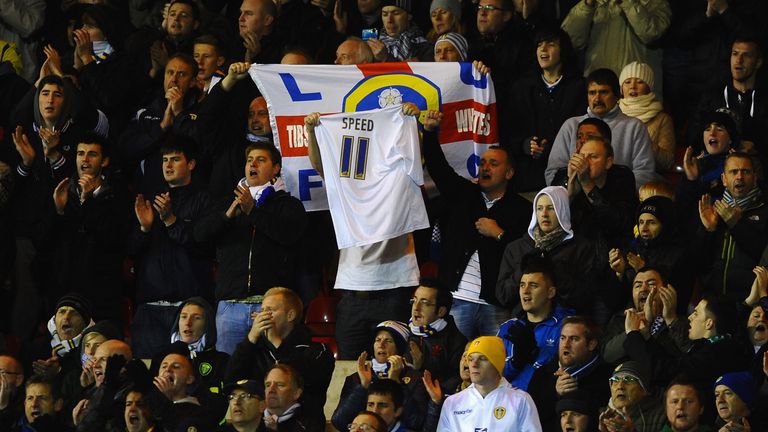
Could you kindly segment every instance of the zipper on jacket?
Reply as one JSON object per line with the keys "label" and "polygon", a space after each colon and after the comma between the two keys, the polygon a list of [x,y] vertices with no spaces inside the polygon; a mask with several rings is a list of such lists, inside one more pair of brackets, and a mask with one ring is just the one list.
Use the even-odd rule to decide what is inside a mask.
{"label": "zipper on jacket", "polygon": [[255,238],[256,228],[252,226],[252,234],[250,246],[249,250],[248,267],[247,290],[246,298],[251,295],[252,277],[252,259],[254,242]]}

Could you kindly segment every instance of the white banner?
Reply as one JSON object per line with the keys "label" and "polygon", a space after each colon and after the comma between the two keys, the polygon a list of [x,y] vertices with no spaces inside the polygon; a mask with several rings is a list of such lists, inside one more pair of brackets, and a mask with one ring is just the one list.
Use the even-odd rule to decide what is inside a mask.
{"label": "white banner", "polygon": [[439,140],[448,161],[458,173],[467,178],[476,178],[478,159],[488,146],[498,143],[495,94],[490,76],[481,76],[470,63],[424,63],[378,63],[349,66],[329,65],[253,65],[249,72],[267,101],[275,142],[283,157],[282,174],[289,192],[301,200],[308,211],[327,209],[326,194],[322,179],[311,166],[307,154],[306,133],[302,119],[311,112],[330,113],[363,111],[411,101],[422,110],[441,110],[445,115],[439,132]]}

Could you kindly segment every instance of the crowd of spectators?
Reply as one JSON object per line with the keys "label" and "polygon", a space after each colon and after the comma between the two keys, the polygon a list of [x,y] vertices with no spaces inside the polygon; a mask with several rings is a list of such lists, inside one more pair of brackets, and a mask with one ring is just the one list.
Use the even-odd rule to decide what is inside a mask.
{"label": "crowd of spectators", "polygon": [[[0,431],[322,431],[329,427],[353,431],[759,431],[768,425],[768,204],[764,189],[768,147],[767,1],[757,0],[0,0]],[[431,228],[360,247],[338,249],[328,211],[307,212],[281,179],[282,155],[274,144],[268,104],[247,72],[253,64],[341,65],[399,62],[474,62],[474,74],[491,75],[496,89],[498,143],[477,156],[477,179],[467,180],[452,169],[437,141],[444,113],[403,104],[403,114],[420,118],[420,143],[427,184],[423,191]],[[318,298],[337,312],[333,343],[320,343],[303,318]],[[356,372],[345,378],[331,419],[323,413],[336,359],[356,361]],[[322,121],[318,112],[303,120],[310,163],[324,176],[315,129]]]}

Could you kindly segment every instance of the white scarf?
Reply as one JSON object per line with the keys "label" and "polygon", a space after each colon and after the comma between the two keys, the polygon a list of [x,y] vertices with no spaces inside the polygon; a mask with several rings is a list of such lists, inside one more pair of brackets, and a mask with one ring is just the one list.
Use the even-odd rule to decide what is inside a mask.
{"label": "white scarf", "polygon": [[288,420],[292,418],[297,410],[301,405],[297,402],[290,407],[281,415],[272,414],[268,409],[264,409],[264,418],[268,417],[273,419],[278,424]]}
{"label": "white scarf", "polygon": [[422,326],[417,326],[412,324],[412,320],[409,320],[409,326],[411,331],[415,336],[424,337],[428,337],[432,336],[441,331],[447,326],[447,321],[439,317],[438,319],[429,324]]}
{"label": "white scarf", "polygon": [[285,183],[282,177],[278,177],[269,182],[259,186],[249,186],[245,177],[238,182],[238,186],[247,187],[250,191],[254,201],[258,200],[263,192],[267,187],[272,186],[275,191],[281,190],[285,190]]}
{"label": "white scarf", "polygon": [[246,135],[246,139],[250,142],[271,142],[271,137],[267,136],[262,136],[253,134],[249,132]]}
{"label": "white scarf", "polygon": [[640,119],[643,123],[647,123],[651,120],[656,117],[657,114],[663,110],[662,104],[657,100],[654,91],[646,95],[639,96],[632,98],[621,98],[619,101],[619,105],[623,114]]}
{"label": "white scarf", "polygon": [[372,364],[372,368],[378,378],[388,378],[388,372],[391,366],[390,362],[379,363],[374,357],[371,362]]}

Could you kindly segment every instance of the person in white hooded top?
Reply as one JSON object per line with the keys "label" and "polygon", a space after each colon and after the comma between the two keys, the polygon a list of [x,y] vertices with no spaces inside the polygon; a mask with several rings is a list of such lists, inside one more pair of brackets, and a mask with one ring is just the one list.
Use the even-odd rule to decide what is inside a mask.
{"label": "person in white hooded top", "polygon": [[574,308],[579,313],[587,309],[595,293],[591,291],[595,285],[592,278],[598,268],[598,258],[596,252],[592,246],[574,233],[571,227],[571,216],[567,189],[560,186],[550,186],[543,189],[534,197],[533,214],[527,234],[507,245],[502,260],[496,288],[496,295],[501,304],[516,311],[520,308],[519,299],[519,285],[522,274],[522,259],[526,254],[536,251],[548,256],[553,261],[558,287],[559,302],[566,307]]}

